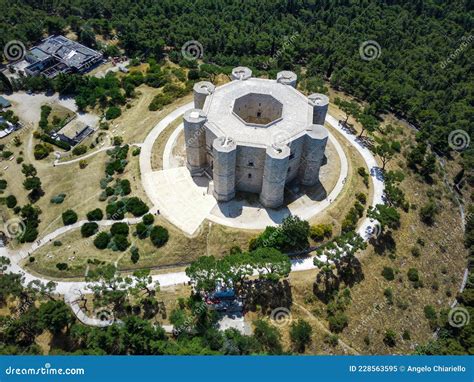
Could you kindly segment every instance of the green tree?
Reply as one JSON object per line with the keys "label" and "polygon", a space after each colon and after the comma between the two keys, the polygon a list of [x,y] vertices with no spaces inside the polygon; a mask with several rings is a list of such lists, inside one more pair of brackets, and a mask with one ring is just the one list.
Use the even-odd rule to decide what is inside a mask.
{"label": "green tree", "polygon": [[311,341],[312,332],[312,328],[309,323],[303,320],[302,318],[297,321],[292,323],[290,327],[290,338],[296,351],[300,353],[304,352],[306,347]]}

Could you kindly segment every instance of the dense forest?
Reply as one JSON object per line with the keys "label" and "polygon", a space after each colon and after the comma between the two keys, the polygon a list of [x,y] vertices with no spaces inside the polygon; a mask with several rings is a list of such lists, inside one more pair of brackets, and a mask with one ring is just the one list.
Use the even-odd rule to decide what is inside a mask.
{"label": "dense forest", "polygon": [[[0,46],[14,38],[30,45],[49,33],[61,33],[70,27],[87,46],[96,44],[95,34],[116,39],[129,56],[159,58],[165,53],[178,54],[185,41],[196,40],[203,44],[203,60],[221,65],[247,65],[260,70],[278,68],[297,70],[304,66],[307,75],[330,81],[332,85],[370,103],[376,112],[393,111],[423,130],[420,138],[433,144],[437,152],[445,153],[451,148],[446,144],[450,130],[465,129],[472,137],[473,103],[473,53],[474,2],[470,0],[461,1],[421,0],[410,1],[394,0],[377,1],[325,0],[254,0],[240,1],[218,0],[165,0],[157,2],[149,0],[132,1],[128,0],[1,0],[0,31]],[[360,58],[359,46],[366,40],[374,40],[381,46],[380,57],[369,61]]]}

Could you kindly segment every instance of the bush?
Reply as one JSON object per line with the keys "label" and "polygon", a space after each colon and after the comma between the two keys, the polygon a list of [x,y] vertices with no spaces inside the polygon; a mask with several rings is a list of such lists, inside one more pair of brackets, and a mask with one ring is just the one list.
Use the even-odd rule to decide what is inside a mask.
{"label": "bush", "polygon": [[150,238],[153,244],[158,248],[166,244],[169,238],[169,235],[167,229],[161,226],[154,226],[151,231],[150,234]]}
{"label": "bush", "polygon": [[413,248],[412,246],[411,252],[414,257],[419,257],[421,255],[421,251],[420,251],[419,247],[414,246]]}
{"label": "bush", "polygon": [[62,242],[58,240],[57,240],[53,242],[53,246],[60,247],[58,246],[62,246]]}
{"label": "bush", "polygon": [[95,234],[98,230],[98,224],[94,222],[86,222],[88,223],[84,223],[81,228],[81,235],[84,237],[89,237]]}
{"label": "bush", "polygon": [[144,239],[148,237],[149,233],[149,229],[147,225],[146,225],[142,222],[141,222],[136,225],[136,232],[137,236],[141,239]]}
{"label": "bush", "polygon": [[396,333],[392,330],[390,329],[386,331],[383,341],[387,346],[392,347],[396,345]]}
{"label": "bush", "polygon": [[61,193],[57,195],[52,197],[50,200],[51,203],[56,204],[61,204],[64,200],[67,194]]}
{"label": "bush", "polygon": [[140,147],[137,147],[133,149],[132,154],[134,156],[138,156],[141,152],[141,151]]}
{"label": "bush", "polygon": [[110,236],[108,233],[104,232],[100,232],[96,237],[94,240],[94,245],[99,249],[106,249],[110,241]]}
{"label": "bush", "polygon": [[127,236],[120,234],[118,234],[113,236],[112,241],[113,241],[112,244],[114,248],[114,250],[123,251],[124,251],[128,248],[130,244],[127,239]]}
{"label": "bush", "polygon": [[305,351],[305,347],[311,342],[312,328],[309,323],[301,319],[298,320],[298,321],[291,324],[290,329],[290,337],[293,344],[297,351],[301,353]]}
{"label": "bush", "polygon": [[128,212],[132,213],[136,218],[145,214],[149,211],[149,207],[142,201],[137,197],[132,197],[126,200],[126,206],[127,212]]}
{"label": "bush", "polygon": [[348,319],[346,315],[341,311],[337,311],[334,315],[329,316],[328,320],[329,324],[329,327],[332,332],[337,332],[335,333],[341,332],[346,327],[348,323]]}
{"label": "bush", "polygon": [[63,271],[68,269],[68,264],[66,263],[57,263],[56,266],[58,270]]}
{"label": "bush", "polygon": [[386,280],[390,281],[394,280],[395,276],[393,268],[389,267],[384,267],[381,274]]}
{"label": "bush", "polygon": [[433,321],[437,320],[437,315],[436,311],[434,307],[430,305],[428,305],[424,307],[424,312],[425,316],[429,321]]}
{"label": "bush", "polygon": [[110,120],[118,118],[121,114],[121,110],[120,108],[115,106],[111,106],[106,112],[105,117],[108,120]]}
{"label": "bush", "polygon": [[130,194],[131,192],[131,188],[129,180],[125,179],[118,181],[120,189],[120,194],[124,196]]}
{"label": "bush", "polygon": [[428,203],[421,207],[420,212],[419,211],[421,221],[425,223],[425,224],[432,225],[434,222],[435,215],[438,213],[438,207],[436,203],[432,200],[431,199]]}
{"label": "bush", "polygon": [[419,281],[419,277],[418,270],[415,268],[410,268],[407,273],[408,279],[412,282],[417,282]]}
{"label": "bush", "polygon": [[62,218],[64,225],[70,225],[76,223],[78,219],[78,215],[72,210],[71,209],[67,210],[62,214]]}
{"label": "bush", "polygon": [[317,225],[312,225],[310,228],[310,236],[313,240],[317,241],[321,241],[322,240],[326,237],[326,238],[330,238],[332,234],[332,225],[328,224],[321,224]]}
{"label": "bush", "polygon": [[357,193],[356,196],[357,200],[362,204],[365,205],[367,202],[367,198],[366,194],[362,193]]}
{"label": "bush", "polygon": [[13,195],[9,195],[6,199],[6,204],[8,208],[14,208],[17,204],[17,200],[15,196]]}
{"label": "bush", "polygon": [[151,214],[147,214],[143,216],[142,221],[145,225],[150,225],[154,223],[154,216]]}
{"label": "bush", "polygon": [[134,247],[132,247],[131,250],[131,260],[133,264],[136,264],[139,260],[140,257],[139,254],[138,248]]}
{"label": "bush", "polygon": [[48,157],[49,153],[52,151],[51,146],[47,145],[40,144],[36,144],[34,147],[34,156],[36,160],[40,160],[45,158]]}
{"label": "bush", "polygon": [[72,151],[73,154],[78,156],[81,155],[85,154],[87,151],[87,147],[84,145],[79,145],[75,147],[74,148]]}
{"label": "bush", "polygon": [[122,202],[117,202],[115,203],[111,203],[106,206],[106,214],[108,219],[118,220],[122,220],[124,218],[125,214],[124,203]]}
{"label": "bush", "polygon": [[98,221],[103,219],[103,213],[101,209],[99,208],[97,208],[87,213],[87,219],[90,221]]}
{"label": "bush", "polygon": [[129,228],[127,224],[128,223],[113,223],[111,227],[111,234],[115,236],[116,235],[123,235],[127,236],[129,233]]}

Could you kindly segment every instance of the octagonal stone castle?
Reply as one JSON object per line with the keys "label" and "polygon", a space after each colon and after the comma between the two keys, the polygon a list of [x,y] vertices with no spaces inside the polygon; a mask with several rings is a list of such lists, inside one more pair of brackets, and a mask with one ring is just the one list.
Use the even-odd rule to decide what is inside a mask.
{"label": "octagonal stone castle", "polygon": [[329,101],[326,95],[314,94],[306,97],[296,89],[297,76],[294,72],[284,71],[278,73],[276,80],[252,78],[251,69],[244,67],[236,67],[232,72],[233,81],[217,88],[211,82],[199,82],[194,85],[194,109],[187,111],[184,116],[184,126],[187,167],[193,176],[206,175],[213,179],[210,186],[217,201],[224,202],[233,199],[237,191],[241,191],[259,194],[259,199],[263,206],[269,208],[277,208],[283,205],[285,185],[291,182],[297,182],[305,186],[315,186],[319,180],[319,171],[323,162],[328,133],[324,125]]}

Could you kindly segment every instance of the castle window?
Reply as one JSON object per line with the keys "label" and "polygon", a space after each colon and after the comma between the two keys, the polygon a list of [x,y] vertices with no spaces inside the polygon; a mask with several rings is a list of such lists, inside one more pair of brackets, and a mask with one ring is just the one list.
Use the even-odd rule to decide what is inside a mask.
{"label": "castle window", "polygon": [[294,153],[290,153],[289,160],[290,158],[290,160],[294,158]]}
{"label": "castle window", "polygon": [[249,180],[251,177],[252,179],[252,175],[250,172],[248,175]]}
{"label": "castle window", "polygon": [[253,167],[254,166],[254,162],[253,161],[249,161],[251,162],[248,162],[248,166]]}

